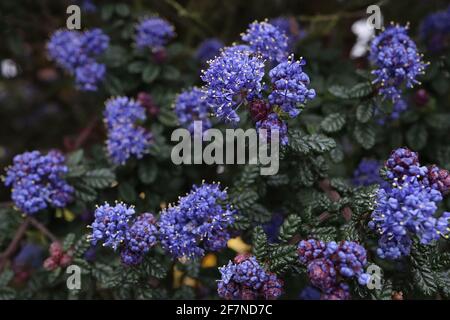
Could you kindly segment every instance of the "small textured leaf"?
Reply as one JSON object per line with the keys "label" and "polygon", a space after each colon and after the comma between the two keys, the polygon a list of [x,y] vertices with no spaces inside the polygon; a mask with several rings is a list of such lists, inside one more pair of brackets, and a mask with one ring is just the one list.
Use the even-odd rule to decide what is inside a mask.
{"label": "small textured leaf", "polygon": [[166,65],[168,66],[165,66],[162,72],[162,77],[166,80],[173,81],[179,79],[180,75],[180,74],[179,70],[172,66]]}
{"label": "small textured leaf", "polygon": [[272,186],[277,187],[281,186],[286,185],[289,183],[289,179],[288,175],[284,174],[276,174],[278,175],[273,175],[268,177],[267,182],[268,185]]}
{"label": "small textured leaf", "polygon": [[281,274],[286,271],[295,264],[298,258],[297,255],[297,245],[289,245],[284,245],[271,246],[269,249],[269,255],[270,259],[269,260],[270,271],[274,272],[278,274]]}
{"label": "small textured leaf", "polygon": [[296,130],[291,130],[293,131],[288,134],[290,135],[289,140],[289,147],[296,152],[304,154],[308,154],[311,152],[311,148],[306,142],[303,137],[301,132]]}
{"label": "small textured leaf", "polygon": [[255,256],[259,262],[264,262],[267,256],[268,250],[267,245],[267,237],[261,226],[257,226],[253,231],[253,238],[252,240],[253,244],[252,251]]}
{"label": "small textured leaf", "polygon": [[348,95],[347,90],[345,87],[337,85],[332,85],[334,86],[329,87],[328,91],[334,96],[338,98],[344,99],[348,99]]}
{"label": "small textured leaf", "polygon": [[0,275],[0,288],[3,287],[7,286],[8,284],[12,279],[14,275],[14,273],[13,271],[8,269],[8,270],[3,271]]}
{"label": "small textured leaf", "polygon": [[150,83],[154,81],[158,76],[160,72],[160,68],[158,66],[154,65],[147,65],[144,69],[143,73],[142,74],[142,80],[147,83]]}
{"label": "small textured leaf", "polygon": [[237,193],[237,194],[230,195],[230,198],[237,209],[241,209],[248,208],[254,204],[259,197],[257,193],[253,190],[245,190],[245,191]]}
{"label": "small textured leaf", "polygon": [[336,147],[336,142],[331,138],[321,134],[313,134],[311,135],[305,136],[304,139],[307,144],[310,148],[312,150],[318,153],[323,153],[331,150]]}
{"label": "small textured leaf", "polygon": [[118,188],[120,199],[126,202],[130,203],[134,203],[137,198],[137,194],[132,184],[124,182],[125,183],[120,183]]}
{"label": "small textured leaf", "polygon": [[140,61],[134,61],[128,65],[128,71],[131,73],[140,73],[144,70],[145,64],[144,62]]}
{"label": "small textured leaf", "polygon": [[2,287],[4,288],[0,288],[0,300],[11,300],[15,298],[16,296],[16,292],[14,289],[7,287]]}
{"label": "small textured leaf", "polygon": [[376,133],[373,125],[369,124],[356,124],[354,132],[354,136],[356,140],[364,149],[368,149],[372,148],[375,144],[376,140]]}
{"label": "small textured leaf", "polygon": [[287,217],[283,223],[280,228],[279,237],[280,242],[285,243],[292,239],[293,236],[299,231],[300,227],[302,221],[300,217],[294,214],[292,214]]}
{"label": "small textured leaf", "polygon": [[173,110],[165,108],[164,108],[162,109],[161,109],[158,116],[158,120],[163,124],[166,126],[171,127],[177,126],[178,124],[178,119],[176,115]]}
{"label": "small textured leaf", "polygon": [[406,135],[406,139],[409,147],[414,150],[421,150],[426,145],[428,137],[428,134],[425,126],[420,124],[415,124],[407,131]]}
{"label": "small textured leaf", "polygon": [[81,149],[80,149],[69,154],[67,157],[66,163],[68,167],[72,167],[77,165],[80,164],[84,156],[84,151]]}
{"label": "small textured leaf", "polygon": [[348,90],[347,93],[348,97],[352,99],[359,99],[365,97],[367,97],[372,91],[372,86],[370,82],[363,82],[357,84]]}
{"label": "small textured leaf", "polygon": [[374,107],[372,106],[373,105],[369,103],[367,104],[359,104],[356,110],[356,117],[359,122],[363,123],[367,123],[372,117],[374,112]]}
{"label": "small textured leaf", "polygon": [[69,233],[65,238],[62,245],[63,245],[63,250],[66,251],[69,249],[74,245],[75,241],[75,234],[73,233]]}
{"label": "small textured leaf", "polygon": [[339,131],[345,124],[346,120],[344,115],[339,113],[334,113],[329,115],[325,118],[323,120],[321,123],[321,127],[325,132],[330,133]]}
{"label": "small textured leaf", "polygon": [[429,268],[425,266],[421,266],[421,268],[415,269],[413,271],[413,275],[414,283],[417,289],[419,289],[424,295],[429,296],[434,295],[437,291],[437,286],[435,278],[433,272]]}
{"label": "small textured leaf", "polygon": [[97,193],[95,189],[85,184],[77,183],[74,185],[75,189],[75,197],[85,202],[91,202],[95,200],[97,196]]}
{"label": "small textured leaf", "polygon": [[111,169],[106,168],[103,168],[99,169],[95,169],[87,172],[83,180],[87,186],[89,186],[98,189],[103,189],[109,187],[115,181],[116,177],[114,173]]}
{"label": "small textured leaf", "polygon": [[419,290],[426,296],[431,296],[436,293],[438,289],[437,278],[434,272],[431,267],[429,258],[431,254],[430,251],[431,249],[423,245],[414,244],[412,251],[410,258],[411,258],[413,280],[414,286]]}
{"label": "small textured leaf", "polygon": [[154,182],[156,178],[157,174],[157,167],[155,163],[147,160],[148,161],[141,161],[139,165],[138,171],[138,175],[141,182],[145,184],[150,184]]}

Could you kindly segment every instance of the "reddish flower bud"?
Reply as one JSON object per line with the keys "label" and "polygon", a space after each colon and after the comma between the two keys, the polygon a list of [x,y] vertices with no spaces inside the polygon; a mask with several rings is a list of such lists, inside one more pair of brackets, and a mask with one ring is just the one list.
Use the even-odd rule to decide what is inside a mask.
{"label": "reddish flower bud", "polygon": [[51,257],[50,257],[46,259],[43,264],[44,269],[51,271],[56,269],[58,266],[57,262]]}

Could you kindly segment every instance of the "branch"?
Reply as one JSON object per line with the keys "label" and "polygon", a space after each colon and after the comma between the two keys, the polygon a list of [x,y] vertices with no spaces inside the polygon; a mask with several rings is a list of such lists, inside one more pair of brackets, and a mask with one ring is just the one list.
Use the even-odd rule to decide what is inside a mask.
{"label": "branch", "polygon": [[30,217],[30,221],[33,226],[44,234],[50,239],[54,242],[58,241],[58,238],[52,233],[41,223],[34,218],[32,217]]}
{"label": "branch", "polygon": [[10,257],[17,249],[17,248],[31,221],[30,222],[31,217],[27,217],[22,223],[16,231],[16,232],[12,240],[6,249],[0,256],[0,272],[3,271],[7,261]]}
{"label": "branch", "polygon": [[72,141],[70,138],[66,137],[64,140],[65,146],[68,151],[72,151],[77,149],[81,147],[86,141],[90,136],[97,123],[97,117],[94,117],[89,123],[87,126],[83,128],[76,138]]}

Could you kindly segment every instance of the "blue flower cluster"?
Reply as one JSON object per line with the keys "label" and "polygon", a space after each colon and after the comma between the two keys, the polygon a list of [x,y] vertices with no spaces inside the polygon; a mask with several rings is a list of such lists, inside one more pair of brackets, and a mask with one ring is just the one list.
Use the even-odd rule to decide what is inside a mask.
{"label": "blue flower cluster", "polygon": [[[282,145],[288,145],[288,136],[287,125],[284,121],[280,120],[276,112],[272,112],[267,115],[267,117],[263,119],[256,122],[256,128],[262,138],[266,139],[266,141],[270,141],[271,134],[271,130],[277,130],[279,135],[280,140]],[[261,129],[265,129],[267,131],[261,131]]]}
{"label": "blue flower cluster", "polygon": [[407,88],[411,88],[420,81],[416,79],[419,75],[423,74],[427,64],[422,61],[422,57],[418,52],[416,45],[407,34],[407,27],[403,27],[398,25],[391,25],[379,35],[373,39],[371,46],[370,59],[377,68],[371,72],[376,76],[374,83],[380,85],[379,94],[388,98],[395,102],[397,100],[401,98],[402,90],[402,85],[406,85]]}
{"label": "blue flower cluster", "polygon": [[444,212],[440,217],[436,218],[437,205],[450,188],[450,176],[447,170],[441,169],[435,165],[427,167],[420,165],[418,153],[412,151],[407,148],[398,148],[393,151],[385,163],[386,171],[386,177],[392,182],[392,187],[380,189],[378,193],[377,207],[372,214],[372,219],[369,223],[369,227],[380,235],[377,252],[380,257],[394,260],[410,254],[413,236],[418,236],[422,244],[428,244],[442,237],[448,238],[450,231],[448,221],[450,213]]}
{"label": "blue flower cluster", "polygon": [[412,242],[412,236],[419,236],[421,244],[429,244],[442,236],[448,239],[450,230],[449,225],[450,212],[445,212],[440,218],[436,218],[437,203],[442,200],[442,195],[439,191],[427,186],[419,181],[417,177],[413,176],[405,176],[399,183],[393,184],[393,188],[388,190],[380,189],[378,193],[377,206],[373,212],[369,224],[369,228],[376,231],[380,235],[377,252],[380,257],[393,260],[404,256],[409,255]]}
{"label": "blue flower cluster", "polygon": [[136,265],[142,262],[144,256],[157,242],[157,233],[156,220],[151,213],[144,213],[137,217],[129,229],[126,236],[125,248],[121,252],[121,258],[123,263],[127,265]]}
{"label": "blue flower cluster", "polygon": [[261,82],[264,75],[264,61],[252,52],[244,47],[232,47],[232,49],[228,49],[223,50],[221,55],[210,61],[208,69],[202,72],[201,78],[206,84],[205,90],[206,102],[211,105],[213,111],[218,118],[225,122],[237,123],[240,119],[236,111],[239,106],[245,102],[251,100],[255,97],[259,96],[262,86]]}
{"label": "blue flower cluster", "polygon": [[195,87],[191,89],[186,90],[179,94],[175,102],[175,112],[181,125],[189,129],[192,134],[194,131],[194,121],[202,121],[203,131],[211,127],[211,123],[208,118],[209,114],[209,106],[205,100],[203,91]]}
{"label": "blue flower cluster", "polygon": [[375,115],[379,116],[378,121],[377,119],[378,124],[383,125],[391,121],[394,121],[400,118],[401,114],[408,110],[408,106],[407,102],[403,99],[397,99],[393,102],[392,107],[392,111],[388,114],[382,114],[381,110],[378,107],[375,111]]}
{"label": "blue flower cluster", "polygon": [[388,179],[401,182],[404,177],[407,176],[422,178],[425,177],[428,171],[426,167],[420,165],[419,160],[418,153],[412,151],[405,147],[393,150],[390,156],[385,163],[386,171],[386,175]]}
{"label": "blue flower cluster", "polygon": [[308,286],[304,288],[303,289],[300,293],[299,298],[301,300],[320,300],[322,293],[316,288],[312,286]]}
{"label": "blue flower cluster", "polygon": [[427,183],[433,188],[440,191],[444,196],[450,192],[450,174],[447,170],[440,168],[435,165],[432,165],[427,168],[428,170]]}
{"label": "blue flower cluster", "polygon": [[142,127],[136,124],[137,121],[146,121],[145,109],[137,102],[126,97],[117,97],[107,101],[104,115],[104,119],[108,134],[106,143],[108,152],[112,161],[116,164],[123,164],[133,155],[139,159],[142,158],[147,151],[151,140],[151,134]]}
{"label": "blue flower cluster", "polygon": [[308,75],[301,68],[307,63],[302,59],[295,61],[291,55],[290,59],[279,64],[269,72],[270,79],[273,85],[273,90],[269,96],[269,102],[273,105],[271,106],[277,105],[285,112],[289,114],[292,118],[296,117],[300,112],[298,107],[306,103],[308,99],[313,99],[316,95],[315,90],[307,87],[310,82]]}
{"label": "blue flower cluster", "polygon": [[387,186],[387,182],[382,179],[379,172],[382,166],[382,162],[374,159],[362,159],[358,166],[354,172],[352,181],[355,186],[367,186],[375,184],[378,184],[383,187]]}
{"label": "blue flower cluster", "polygon": [[161,18],[155,17],[150,17],[152,18],[147,18],[138,23],[136,27],[136,35],[135,40],[137,47],[141,49],[145,48],[149,48],[154,51],[158,51],[164,48],[171,39],[175,37],[175,33],[173,25]]}
{"label": "blue flower cluster", "polygon": [[248,254],[241,254],[235,257],[234,262],[229,261],[228,265],[219,268],[221,275],[221,280],[218,281],[218,293],[220,297],[229,300],[251,300],[262,299],[271,300],[279,298],[283,291],[283,282],[273,274],[266,271],[258,262],[255,257]]}
{"label": "blue flower cluster", "polygon": [[220,49],[224,47],[224,43],[220,40],[216,38],[211,38],[205,40],[201,43],[200,44],[196,51],[195,56],[198,61],[202,63],[204,63],[212,59],[220,53]]}
{"label": "blue flower cluster", "polygon": [[313,239],[300,241],[298,248],[299,261],[307,267],[308,275],[312,285],[318,288],[322,291],[322,295],[321,299],[327,300],[334,299],[346,299],[350,298],[349,289],[348,285],[341,280],[356,277],[360,285],[366,285],[371,277],[364,272],[364,268],[367,264],[366,250],[360,245],[356,243],[348,241],[341,241],[339,244],[333,241],[326,243]]}
{"label": "blue flower cluster", "polygon": [[445,10],[439,11],[435,13],[428,15],[423,21],[420,27],[420,35],[422,39],[426,42],[429,49],[435,52],[439,52],[449,44],[450,32],[450,6]]}
{"label": "blue flower cluster", "polygon": [[95,219],[91,226],[93,231],[90,236],[91,244],[96,245],[100,240],[105,247],[110,247],[115,250],[120,247],[122,262],[127,265],[135,265],[140,263],[145,255],[157,242],[157,233],[156,220],[152,214],[148,213],[144,213],[132,220],[135,213],[134,207],[117,202],[114,207],[106,203],[95,210]]}
{"label": "blue flower cluster", "polygon": [[427,166],[420,166],[418,153],[412,151],[405,147],[393,150],[393,151],[388,159],[385,163],[387,178],[391,180],[395,185],[403,181],[405,177],[416,177],[423,185],[438,190],[443,195],[447,194],[450,189],[450,175],[448,171],[435,165]]}
{"label": "blue flower cluster", "polygon": [[47,45],[48,55],[63,68],[75,77],[77,87],[81,90],[90,91],[97,91],[98,83],[104,79],[106,70],[105,65],[97,62],[96,58],[104,52],[109,47],[109,37],[103,33],[101,29],[92,29],[84,32],[61,30],[56,31],[51,37]]}
{"label": "blue flower cluster", "polygon": [[95,218],[91,226],[92,230],[92,234],[90,238],[92,244],[94,245],[101,241],[103,242],[103,246],[112,248],[115,250],[125,241],[129,227],[129,221],[135,213],[134,206],[128,206],[122,203],[116,203],[115,207],[106,203],[104,205],[97,207],[94,214]]}
{"label": "blue flower cluster", "polygon": [[227,229],[234,221],[234,217],[236,213],[227,202],[227,192],[220,189],[220,184],[210,184],[204,183],[199,186],[194,185],[190,193],[183,197],[180,197],[176,206],[170,206],[162,212],[159,221],[161,241],[162,246],[176,258],[195,258],[204,255],[205,250],[212,251],[216,251],[226,246],[227,241],[230,237],[229,233]]}
{"label": "blue flower cluster", "polygon": [[284,31],[267,22],[268,21],[259,22],[255,21],[249,25],[249,27],[245,33],[241,35],[242,40],[248,44],[251,50],[261,55],[263,58],[273,62],[280,62],[286,60],[289,53],[288,50],[288,38]]}
{"label": "blue flower cluster", "polygon": [[269,23],[276,27],[287,35],[288,39],[288,47],[290,50],[294,49],[296,43],[300,40],[306,36],[306,32],[300,28],[299,24],[294,17],[277,17],[279,18],[269,19]]}
{"label": "blue flower cluster", "polygon": [[278,239],[280,228],[284,221],[284,216],[280,213],[275,213],[274,215],[273,213],[271,220],[263,226],[264,231],[267,235],[267,236],[269,243],[275,243],[279,240]]}
{"label": "blue flower cluster", "polygon": [[69,171],[65,163],[65,158],[59,151],[51,151],[46,155],[41,154],[38,150],[17,155],[13,158],[13,165],[7,168],[6,176],[4,181],[6,186],[11,186],[11,197],[18,209],[29,215],[50,207],[64,208],[73,198],[74,188],[65,181],[64,176]]}
{"label": "blue flower cluster", "polygon": [[[248,44],[238,44],[222,49],[221,54],[209,62],[209,66],[206,71],[202,71],[202,80],[206,83],[204,87],[206,102],[210,105],[214,115],[223,121],[235,124],[241,120],[236,110],[242,105],[246,105],[255,123],[257,130],[266,129],[268,134],[271,130],[278,130],[282,145],[288,144],[287,125],[283,120],[284,114],[288,114],[291,118],[298,116],[308,99],[313,99],[316,95],[314,89],[307,88],[310,82],[308,75],[303,70],[305,60],[294,61],[293,55],[289,56],[288,51],[287,37],[284,32],[266,21],[252,23],[242,38]],[[270,61],[270,66],[279,63],[268,72],[273,86],[266,86],[262,81],[265,74],[265,62]]]}

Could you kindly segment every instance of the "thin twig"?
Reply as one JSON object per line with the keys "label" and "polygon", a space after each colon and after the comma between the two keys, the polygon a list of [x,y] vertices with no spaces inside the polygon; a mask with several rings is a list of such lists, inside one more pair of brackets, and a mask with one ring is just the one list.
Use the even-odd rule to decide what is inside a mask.
{"label": "thin twig", "polygon": [[52,233],[41,223],[34,218],[32,217],[30,217],[30,221],[33,226],[39,230],[44,234],[50,239],[54,242],[58,241],[58,238]]}
{"label": "thin twig", "polygon": [[16,231],[16,232],[12,240],[6,249],[0,256],[0,272],[2,272],[6,264],[6,263],[12,254],[16,251],[19,244],[29,225],[31,221],[30,222],[31,217],[27,217],[22,223]]}

